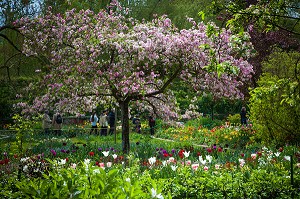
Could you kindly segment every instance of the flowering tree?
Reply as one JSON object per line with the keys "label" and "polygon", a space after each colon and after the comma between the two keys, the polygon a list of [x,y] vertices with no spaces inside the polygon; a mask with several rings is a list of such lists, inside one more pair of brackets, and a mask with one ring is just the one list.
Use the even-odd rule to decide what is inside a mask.
{"label": "flowering tree", "polygon": [[62,112],[77,113],[84,111],[91,111],[98,103],[109,103],[116,102],[121,109],[122,121],[123,152],[129,152],[129,107],[132,102],[139,106],[163,115],[165,119],[177,116],[174,98],[169,88],[170,84],[176,79],[181,79],[183,83],[187,83],[196,90],[210,90],[221,96],[232,97],[243,97],[238,88],[251,77],[252,67],[246,60],[249,55],[250,44],[247,35],[232,35],[229,30],[219,29],[213,24],[205,25],[201,23],[197,24],[191,18],[192,28],[187,30],[178,30],[172,24],[171,20],[164,16],[156,19],[151,22],[139,22],[133,19],[127,18],[123,15],[125,11],[118,7],[119,12],[108,11],[102,11],[96,14],[89,10],[77,12],[74,9],[63,14],[53,14],[50,9],[46,15],[32,20],[23,18],[15,22],[25,37],[23,49],[27,55],[35,55],[47,58],[49,64],[41,81],[36,84],[29,85],[28,89],[38,91],[31,103],[21,103],[24,113],[34,113],[48,107],[58,107]]}

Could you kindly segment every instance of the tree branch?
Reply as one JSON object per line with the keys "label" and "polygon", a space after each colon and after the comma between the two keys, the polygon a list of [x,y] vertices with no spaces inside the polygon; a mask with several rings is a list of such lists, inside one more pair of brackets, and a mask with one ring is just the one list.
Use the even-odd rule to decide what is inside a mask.
{"label": "tree branch", "polygon": [[5,35],[1,33],[0,32],[0,37],[2,37],[10,43],[18,52],[22,52],[9,38]]}
{"label": "tree branch", "polygon": [[15,31],[21,34],[21,33],[18,29],[17,27],[11,26],[9,25],[5,25],[0,27],[0,32],[6,29],[10,29]]}
{"label": "tree branch", "polygon": [[[172,82],[178,75],[181,71],[182,69],[182,65],[184,64],[180,63],[180,67],[178,67],[176,71],[173,74],[164,84],[158,91],[155,91],[151,93],[149,93],[143,96],[146,97],[154,96],[154,95],[162,93]],[[141,94],[140,96],[142,96]]]}
{"label": "tree branch", "polygon": [[271,24],[280,29],[288,32],[296,35],[300,35],[300,33],[298,33],[283,27],[270,21],[269,21]]}
{"label": "tree branch", "polygon": [[7,64],[10,60],[16,56],[21,55],[19,54],[23,54],[20,52],[18,53],[13,55],[5,61],[4,65],[2,66],[0,66],[0,69],[7,68]]}

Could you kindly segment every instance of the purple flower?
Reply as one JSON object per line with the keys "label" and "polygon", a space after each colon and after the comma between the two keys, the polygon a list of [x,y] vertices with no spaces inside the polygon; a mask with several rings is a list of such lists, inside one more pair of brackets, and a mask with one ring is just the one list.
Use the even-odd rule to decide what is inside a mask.
{"label": "purple flower", "polygon": [[50,151],[54,157],[55,155],[56,157],[56,153],[57,154],[55,150],[51,149]]}
{"label": "purple flower", "polygon": [[98,151],[102,151],[102,147],[101,149],[99,146]]}
{"label": "purple flower", "polygon": [[6,156],[7,156],[7,152],[4,152],[3,155]]}
{"label": "purple flower", "polygon": [[172,149],[172,153],[174,154],[176,152],[175,149]]}
{"label": "purple flower", "polygon": [[112,147],[109,149],[112,151],[115,149]]}

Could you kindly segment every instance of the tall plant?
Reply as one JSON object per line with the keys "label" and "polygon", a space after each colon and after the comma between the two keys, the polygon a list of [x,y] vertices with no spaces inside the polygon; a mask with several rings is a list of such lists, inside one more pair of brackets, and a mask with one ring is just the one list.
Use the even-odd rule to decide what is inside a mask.
{"label": "tall plant", "polygon": [[14,123],[11,127],[10,125],[10,130],[13,130],[16,134],[16,141],[19,152],[20,153],[22,154],[24,151],[24,146],[23,144],[27,138],[31,139],[33,137],[34,131],[33,127],[36,125],[38,120],[42,120],[40,116],[31,118],[32,119],[22,117],[21,115],[17,114],[15,114],[12,118],[14,121]]}

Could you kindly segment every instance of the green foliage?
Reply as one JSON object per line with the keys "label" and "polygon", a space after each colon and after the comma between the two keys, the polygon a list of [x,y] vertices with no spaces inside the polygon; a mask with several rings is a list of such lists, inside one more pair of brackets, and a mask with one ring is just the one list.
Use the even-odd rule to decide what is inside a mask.
{"label": "green foliage", "polygon": [[209,1],[205,1],[199,2],[200,1],[180,0],[173,0],[171,4],[169,0],[147,0],[143,1],[128,1],[124,2],[120,1],[123,6],[130,8],[129,14],[130,16],[139,20],[145,19],[145,20],[149,21],[153,19],[154,15],[167,15],[174,23],[179,29],[188,28],[192,25],[187,21],[187,17],[193,18],[197,21],[208,21],[213,18],[210,16],[206,16],[204,19],[204,12],[199,12],[199,10],[204,10],[209,5]]}
{"label": "green foliage", "polygon": [[124,174],[121,169],[112,169],[108,171],[98,167],[92,166],[89,162],[84,162],[80,165],[77,165],[76,168],[66,168],[64,167],[55,169],[55,168],[42,178],[35,178],[31,179],[25,178],[15,183],[16,189],[18,191],[10,192],[7,191],[7,187],[11,187],[11,185],[5,186],[4,193],[7,197],[18,198],[111,198],[150,198],[151,194],[151,190],[153,187],[158,191],[155,181],[147,176],[141,176],[141,179],[128,178],[124,178]]}
{"label": "green foliage", "polygon": [[[0,78],[0,119],[0,128],[3,128],[3,126],[12,123],[12,117],[15,113],[19,113],[19,110],[14,109],[13,104],[14,104],[18,103],[20,99],[16,98],[16,94],[20,95],[24,94],[24,91],[22,91],[23,88],[28,85],[36,79],[34,78],[29,76],[25,77],[26,76],[22,76],[18,77],[14,77],[10,79],[12,80],[6,80],[4,77]],[[11,75],[13,76],[12,72]]]}
{"label": "green foliage", "polygon": [[[170,127],[164,130],[160,131],[156,133],[156,137],[162,138],[175,141],[180,142],[180,146],[184,148],[185,146],[198,145],[200,144],[209,148],[215,145],[217,149],[219,147],[228,147],[236,149],[242,149],[254,142],[255,138],[256,131],[250,126],[246,127],[238,125],[233,123],[229,125],[224,125],[224,122],[219,121],[220,123],[216,126],[207,126],[201,124],[201,118],[196,120],[192,120],[187,123],[181,127]],[[207,120],[212,121],[209,117]],[[217,120],[212,120],[215,122]]]}
{"label": "green foliage", "polygon": [[237,125],[241,123],[241,118],[240,114],[235,114],[233,115],[229,114],[228,118],[227,116],[227,121],[230,122],[231,125]]}
{"label": "green foliage", "polygon": [[23,153],[24,149],[24,145],[23,144],[25,141],[25,139],[29,139],[29,141],[31,140],[33,136],[34,130],[32,127],[37,124],[40,119],[41,121],[41,116],[35,117],[31,118],[33,119],[23,117],[18,114],[16,114],[11,118],[14,120],[14,124],[10,126],[10,129],[16,132],[16,140],[18,147],[19,153]]}
{"label": "green foliage", "polygon": [[106,9],[106,8],[109,4],[112,1],[108,0],[95,1],[81,0],[64,1],[58,0],[54,0],[56,1],[50,0],[47,0],[43,1],[43,11],[46,12],[46,11],[50,5],[54,13],[62,13],[66,11],[66,10],[70,10],[74,8],[78,10],[85,9],[89,9],[95,12],[99,12],[101,8],[102,9]]}
{"label": "green foliage", "polygon": [[265,32],[281,29],[287,31],[296,35],[299,34],[300,28],[297,22],[299,19],[299,9],[297,9],[300,3],[296,0],[274,1],[263,0],[259,1],[244,1],[236,0],[232,1],[220,0],[216,0],[212,2],[211,11],[215,14],[220,14],[220,16],[225,18],[225,14],[234,16],[227,21],[227,25],[237,30],[238,31],[242,30],[245,25],[252,24],[257,28]]}
{"label": "green foliage", "polygon": [[[278,149],[254,146],[240,150],[228,149],[221,152],[217,150],[209,152],[201,147],[189,147],[190,154],[188,158],[179,159],[177,147],[172,157],[177,161],[166,163],[169,157],[163,157],[155,148],[162,147],[170,153],[171,145],[167,147],[168,143],[146,137],[139,134],[133,134],[131,139],[140,140],[140,144],[134,146],[132,153],[122,159],[123,163],[112,162],[112,167],[101,168],[96,165],[98,161],[108,162],[111,155],[103,159],[102,152],[96,153],[95,149],[101,144],[93,144],[89,138],[81,138],[81,142],[86,142],[86,146],[80,146],[77,150],[83,152],[78,154],[72,153],[65,154],[61,153],[56,156],[50,156],[45,153],[46,158],[33,156],[25,158],[26,160],[15,159],[5,165],[0,165],[0,182],[0,198],[133,198],[170,198],[279,198],[299,198],[300,177],[299,163],[295,164],[296,158],[300,157],[296,147],[290,146]],[[75,145],[69,140],[52,139],[44,140],[40,147],[47,146],[55,150]],[[234,129],[220,127],[206,132],[210,135],[219,137],[225,134],[234,136],[242,132],[247,133],[248,129],[243,129],[239,132]],[[206,164],[206,169],[199,162],[198,151],[204,157],[208,155],[212,156],[212,161]],[[10,167],[12,162],[21,165],[15,172],[4,173],[1,169]],[[112,145],[112,136],[99,139],[108,145],[100,145],[104,148]],[[25,166],[28,165],[27,169],[36,174],[37,167],[40,175],[23,175]],[[149,166],[148,158],[157,157],[155,165]],[[198,168],[194,169],[187,163],[188,159],[193,163],[199,163]],[[11,155],[4,155],[0,148],[0,160],[4,157],[11,159]],[[190,134],[187,130],[195,132],[201,130],[188,127],[185,133]],[[245,165],[239,166],[239,159],[245,159]],[[95,151],[94,157],[86,155],[91,151]],[[293,182],[291,178],[291,166],[294,170]],[[286,160],[287,156],[291,156],[291,161]],[[47,148],[41,148],[42,151],[47,151]],[[148,156],[142,155],[145,150]],[[252,159],[252,154],[258,155]],[[39,167],[43,163],[43,168]]]}
{"label": "green foliage", "polygon": [[[1,191],[0,196],[6,198],[121,198],[162,198],[160,197],[177,199],[182,198],[293,198],[297,198],[300,196],[297,190],[299,186],[300,179],[299,175],[295,175],[293,186],[291,184],[289,170],[289,162],[278,161],[271,164],[267,163],[269,155],[265,154],[260,157],[261,161],[251,160],[242,167],[236,167],[234,162],[229,162],[222,164],[221,168],[214,167],[214,163],[206,165],[208,170],[204,170],[202,165],[197,169],[193,169],[189,166],[178,164],[172,164],[164,166],[160,165],[154,166],[141,171],[138,158],[132,157],[133,164],[129,167],[122,165],[112,168],[107,168],[103,169],[93,165],[88,159],[74,166],[57,161],[50,161],[52,165],[48,172],[43,175],[43,177],[35,178],[22,177],[17,180],[13,175],[1,179],[0,184]],[[296,171],[295,174],[298,174],[300,168],[295,167]],[[171,169],[171,166],[176,166],[176,170]],[[266,149],[265,153],[268,153],[268,149]],[[230,156],[234,155],[230,151]]]}
{"label": "green foliage", "polygon": [[276,52],[271,55],[269,60],[263,64],[263,68],[264,72],[259,81],[259,86],[251,91],[250,107],[251,115],[251,119],[257,128],[259,133],[257,134],[259,138],[267,142],[274,142],[278,144],[289,143],[299,143],[299,136],[300,106],[300,63],[299,65],[300,54],[295,52],[286,53],[282,52]]}
{"label": "green foliage", "polygon": [[[200,117],[195,120],[191,120],[186,123],[187,126],[191,125],[194,126],[202,126],[206,128],[211,129],[217,126],[221,126],[223,123],[223,121],[222,120],[214,119],[214,120],[210,117]],[[196,124],[198,125],[195,125]]]}
{"label": "green foliage", "polygon": [[199,108],[199,112],[206,114],[204,115],[211,114],[209,115],[213,114],[214,118],[222,120],[226,118],[228,116],[226,115],[232,114],[239,113],[242,106],[242,101],[240,100],[231,100],[223,98],[221,99],[214,99],[212,94],[206,94],[202,96],[201,96],[197,104]]}

